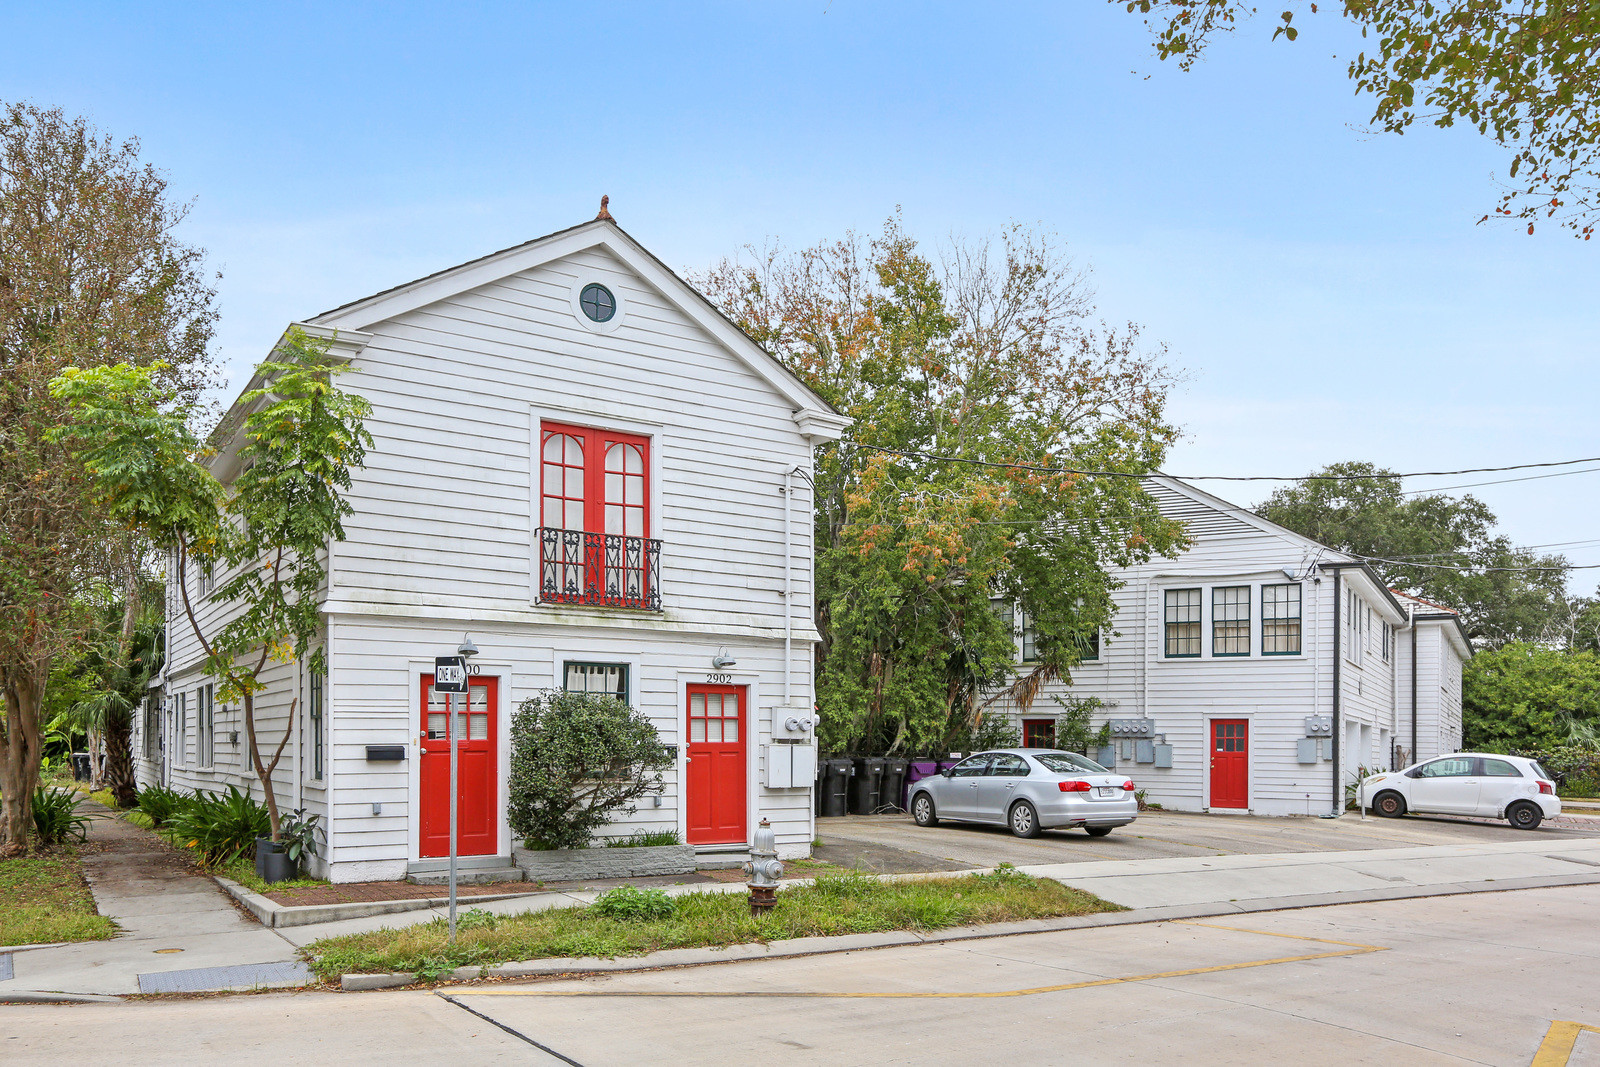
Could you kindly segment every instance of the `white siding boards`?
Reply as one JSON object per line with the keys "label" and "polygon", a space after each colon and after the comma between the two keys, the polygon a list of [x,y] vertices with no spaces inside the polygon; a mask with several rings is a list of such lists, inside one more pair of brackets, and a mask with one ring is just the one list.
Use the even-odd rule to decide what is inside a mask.
{"label": "white siding boards", "polygon": [[[369,399],[374,446],[354,479],[344,541],[331,546],[325,612],[328,667],[317,716],[304,666],[284,663],[259,701],[270,710],[262,745],[294,730],[277,777],[280,802],[327,814],[329,834],[322,872],[336,881],[397,878],[430,867],[423,831],[423,676],[470,631],[477,679],[494,683],[491,848],[469,862],[485,867],[509,862],[513,842],[504,819],[511,719],[518,703],[571,677],[626,680],[626,699],[648,713],[678,756],[658,805],[652,798],[607,834],[669,828],[694,841],[686,711],[690,686],[716,685],[744,696],[743,840],[700,841],[707,849],[742,849],[761,818],[771,819],[783,855],[807,855],[813,835],[811,789],[767,789],[763,772],[766,748],[776,740],[814,744],[811,730],[785,731],[783,722],[812,709],[812,508],[807,479],[816,442],[836,439],[848,424],[611,221],[607,216],[350,304],[300,324],[350,361],[340,385]],[[551,426],[575,427],[603,452],[615,437],[637,444],[644,500],[630,500],[661,547],[648,598],[607,605],[550,595],[542,580],[540,527],[559,527],[543,504],[542,448]],[[205,773],[158,758],[141,760],[141,775],[193,787],[240,780],[230,744],[218,739],[215,768]],[[165,701],[204,682],[186,623],[168,614],[173,643]],[[604,286],[613,313],[601,322],[584,312],[579,297],[592,285]],[[603,513],[598,479],[610,466],[589,468],[593,517]],[[235,444],[219,441],[218,475],[225,477]],[[405,759],[369,758],[379,748],[396,746]],[[579,521],[568,531],[604,532]],[[300,697],[293,723],[286,707]]]}
{"label": "white siding boards", "polygon": [[[1460,742],[1460,669],[1469,649],[1454,613],[1395,595],[1361,564],[1183,482],[1161,476],[1146,483],[1165,516],[1183,521],[1194,544],[1179,556],[1116,571],[1115,616],[1101,636],[1098,659],[1072,668],[1070,680],[1046,685],[1030,707],[1000,706],[1019,722],[1054,719],[1061,710],[1052,697],[1095,696],[1109,704],[1092,721],[1152,720],[1152,736],[1113,740],[1112,758],[1152,800],[1177,811],[1246,810],[1261,814],[1314,816],[1342,806],[1343,784],[1361,767],[1388,767],[1399,757],[1407,762],[1458,749]],[[1244,724],[1245,780],[1225,780],[1213,755],[1219,728],[1231,742]],[[1411,742],[1410,659],[1413,635],[1418,642],[1418,745]],[[1171,746],[1171,767],[1165,764],[1161,742]]]}

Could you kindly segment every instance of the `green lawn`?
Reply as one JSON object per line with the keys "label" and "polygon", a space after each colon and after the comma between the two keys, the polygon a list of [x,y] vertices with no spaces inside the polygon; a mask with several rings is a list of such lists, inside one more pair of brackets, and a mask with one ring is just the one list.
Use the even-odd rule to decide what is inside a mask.
{"label": "green lawn", "polygon": [[13,945],[106,939],[116,936],[117,926],[109,919],[96,913],[92,896],[82,878],[80,861],[70,850],[58,849],[46,854],[0,860],[0,945]]}
{"label": "green lawn", "polygon": [[744,893],[694,893],[675,897],[672,917],[658,921],[606,918],[583,906],[497,917],[470,911],[453,948],[448,945],[445,921],[319,940],[306,947],[314,971],[327,980],[345,973],[412,971],[434,977],[456,967],[549,957],[632,956],[670,948],[725,945],[812,936],[900,930],[930,930],[963,925],[1125,910],[1117,905],[1056,882],[1010,871],[903,882],[884,881],[853,871],[821,875],[813,885],[784,887],[775,910],[760,921],[751,917]]}

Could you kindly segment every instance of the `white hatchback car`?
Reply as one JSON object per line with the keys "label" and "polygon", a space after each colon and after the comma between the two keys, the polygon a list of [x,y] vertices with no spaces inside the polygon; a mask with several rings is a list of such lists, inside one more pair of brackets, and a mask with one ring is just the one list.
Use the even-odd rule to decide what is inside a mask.
{"label": "white hatchback car", "polygon": [[1559,816],[1561,807],[1552,778],[1533,759],[1499,754],[1457,753],[1416,764],[1401,771],[1372,775],[1361,781],[1357,802],[1384,817],[1399,817],[1408,813],[1453,814],[1506,819],[1513,828],[1535,830],[1544,818]]}

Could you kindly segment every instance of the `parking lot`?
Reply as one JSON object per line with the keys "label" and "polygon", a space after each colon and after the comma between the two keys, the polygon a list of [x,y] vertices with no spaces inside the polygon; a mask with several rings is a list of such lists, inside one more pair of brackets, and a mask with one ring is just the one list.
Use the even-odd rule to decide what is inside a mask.
{"label": "parking lot", "polygon": [[1414,816],[1401,819],[1361,818],[1353,812],[1336,819],[1194,814],[1152,811],[1103,838],[1091,838],[1080,830],[1048,830],[1035,839],[1018,839],[1003,827],[948,823],[932,828],[917,827],[907,815],[855,816],[816,819],[817,859],[884,872],[958,870],[1010,863],[1016,865],[1246,854],[1336,851],[1525,841],[1542,836],[1559,838],[1600,836],[1600,816],[1565,815],[1531,832],[1514,830],[1502,822],[1448,817]]}

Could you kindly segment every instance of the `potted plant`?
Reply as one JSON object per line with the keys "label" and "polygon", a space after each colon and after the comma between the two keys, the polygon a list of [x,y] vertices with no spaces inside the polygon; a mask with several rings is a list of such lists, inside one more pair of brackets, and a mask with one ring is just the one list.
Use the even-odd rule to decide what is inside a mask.
{"label": "potted plant", "polygon": [[291,880],[297,875],[303,856],[316,855],[319,815],[306,813],[306,808],[301,808],[281,818],[279,839],[275,840],[269,838],[257,840],[257,864],[259,876],[269,884]]}

